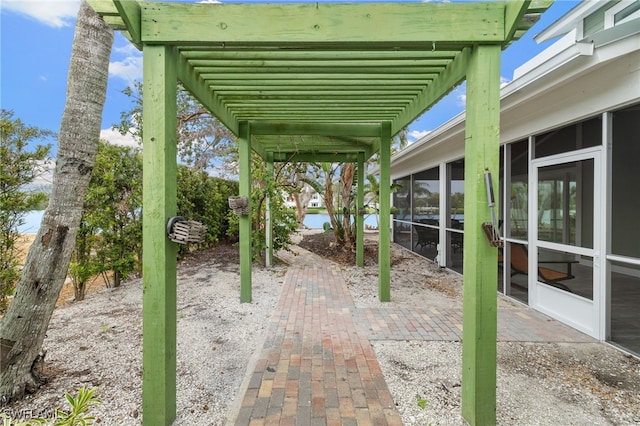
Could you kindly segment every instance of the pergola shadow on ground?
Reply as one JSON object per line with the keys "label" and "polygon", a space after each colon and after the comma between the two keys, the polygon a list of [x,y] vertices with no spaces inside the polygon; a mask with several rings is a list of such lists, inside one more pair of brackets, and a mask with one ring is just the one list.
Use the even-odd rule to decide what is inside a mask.
{"label": "pergola shadow on ground", "polygon": [[[145,125],[143,140],[144,174],[143,271],[144,275],[143,420],[145,425],[171,424],[175,418],[176,346],[176,246],[166,236],[167,221],[176,214],[176,93],[178,81],[238,137],[240,156],[240,195],[249,198],[251,185],[250,150],[258,152],[270,167],[275,161],[358,162],[358,208],[363,205],[364,162],[376,152],[380,162],[380,229],[390,229],[390,147],[392,137],[423,113],[466,78],[467,84],[465,191],[463,415],[470,424],[495,423],[496,310],[497,251],[487,244],[480,224],[490,219],[483,179],[485,170],[498,173],[500,51],[534,24],[552,0],[473,3],[398,3],[206,4],[143,2],[124,0],[88,0],[113,28],[121,31],[143,52],[144,78],[143,118]],[[241,301],[251,302],[250,214],[240,217]],[[379,250],[379,298],[389,301],[390,233],[381,231]],[[357,263],[363,264],[363,220],[357,216]]]}

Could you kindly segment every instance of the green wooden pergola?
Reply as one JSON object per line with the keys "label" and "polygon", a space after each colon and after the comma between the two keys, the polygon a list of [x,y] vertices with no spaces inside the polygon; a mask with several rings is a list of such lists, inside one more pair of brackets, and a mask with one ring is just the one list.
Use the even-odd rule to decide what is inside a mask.
{"label": "green wooden pergola", "polygon": [[[250,154],[253,149],[272,167],[276,161],[358,162],[358,183],[364,182],[364,162],[376,152],[380,157],[379,298],[390,301],[390,139],[463,81],[467,79],[465,159],[465,211],[462,410],[464,418],[473,425],[494,424],[496,403],[497,253],[486,241],[480,224],[490,220],[483,177],[485,168],[498,175],[500,51],[531,27],[553,0],[458,3],[372,3],[224,4],[166,3],[123,0],[88,0],[95,10],[115,29],[121,31],[143,53],[144,75],[143,117],[145,126],[143,141],[144,173],[143,272],[144,276],[143,351],[143,420],[145,425],[170,425],[176,416],[176,246],[166,236],[167,219],[176,215],[176,86],[178,81],[238,137],[240,154],[240,195],[250,196]],[[240,217],[241,301],[251,302],[250,218]],[[357,217],[357,263],[363,265],[363,220]],[[357,204],[363,206],[363,190],[359,184]]]}

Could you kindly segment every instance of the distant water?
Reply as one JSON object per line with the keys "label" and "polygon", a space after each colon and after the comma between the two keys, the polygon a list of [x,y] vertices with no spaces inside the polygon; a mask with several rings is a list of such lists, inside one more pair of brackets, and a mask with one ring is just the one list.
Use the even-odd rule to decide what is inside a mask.
{"label": "distant water", "polygon": [[38,231],[44,212],[45,211],[28,211],[24,217],[25,223],[18,228],[18,232],[22,234],[36,234]]}
{"label": "distant water", "polygon": [[[19,232],[25,234],[36,234],[39,228],[44,211],[29,211],[25,217],[25,223],[18,228]],[[322,229],[325,222],[329,222],[329,216],[326,214],[307,214],[303,223],[307,228],[316,229]],[[369,225],[372,227],[377,227],[376,218],[374,215],[367,215],[365,218],[365,225]]]}
{"label": "distant water", "polygon": [[[304,219],[303,223],[307,228],[316,229],[322,229],[325,222],[329,222],[329,215],[325,214],[307,214]],[[365,218],[365,228],[367,224],[373,227],[377,227],[376,218],[374,215],[366,215]]]}

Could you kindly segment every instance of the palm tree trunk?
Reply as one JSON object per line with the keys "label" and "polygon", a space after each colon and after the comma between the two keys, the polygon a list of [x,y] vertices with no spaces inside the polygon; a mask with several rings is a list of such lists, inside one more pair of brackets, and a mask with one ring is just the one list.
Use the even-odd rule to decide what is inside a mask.
{"label": "palm tree trunk", "polygon": [[344,214],[343,217],[343,231],[344,235],[343,239],[345,248],[352,249],[354,240],[351,230],[351,217],[350,213],[351,201],[351,189],[353,185],[353,180],[355,171],[355,167],[354,163],[344,163],[341,174],[341,195]]}
{"label": "palm tree trunk", "polygon": [[109,59],[114,33],[86,2],[82,1],[78,13],[68,75],[66,104],[61,123],[58,141],[58,153],[51,197],[36,238],[29,251],[14,299],[0,323],[0,405],[21,397],[27,392],[33,392],[43,383],[43,378],[38,370],[42,362],[41,348],[56,301],[66,277],[82,212],[83,200],[94,164],[98,145],[102,114],[106,93]]}

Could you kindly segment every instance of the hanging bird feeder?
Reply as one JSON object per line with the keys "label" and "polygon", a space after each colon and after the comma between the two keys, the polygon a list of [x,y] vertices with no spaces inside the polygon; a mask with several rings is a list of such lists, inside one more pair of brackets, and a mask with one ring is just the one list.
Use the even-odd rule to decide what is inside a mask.
{"label": "hanging bird feeder", "polygon": [[232,196],[228,198],[228,202],[229,206],[236,215],[240,216],[249,215],[248,196]]}
{"label": "hanging bird feeder", "polygon": [[199,222],[191,220],[186,220],[183,216],[171,217],[167,225],[167,233],[170,240],[179,244],[193,243],[198,244],[204,242],[206,236],[207,228],[206,226]]}

